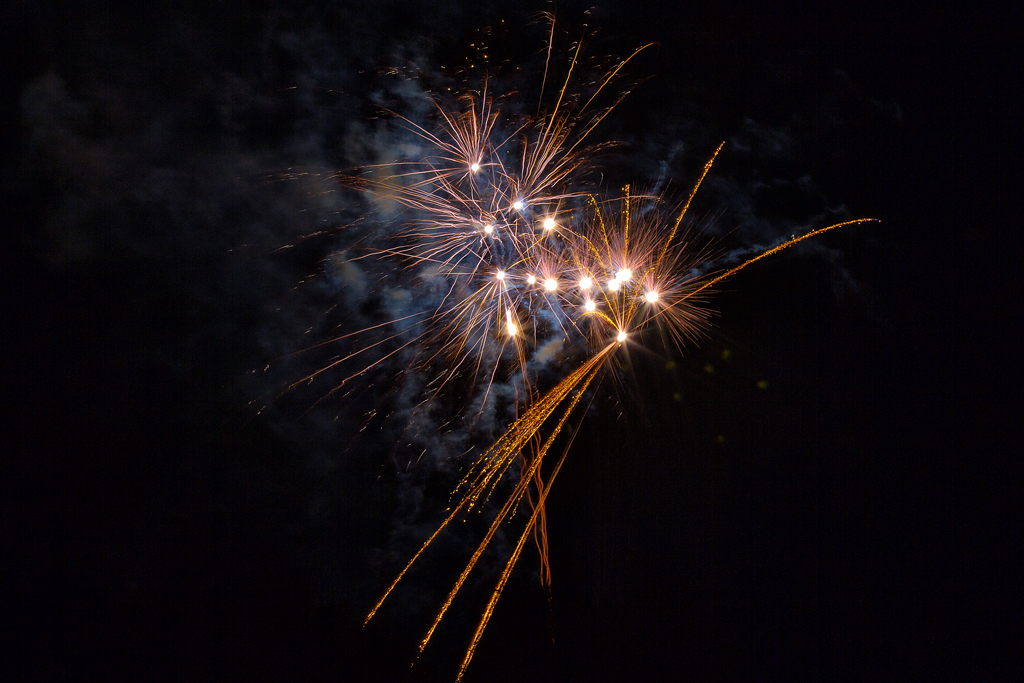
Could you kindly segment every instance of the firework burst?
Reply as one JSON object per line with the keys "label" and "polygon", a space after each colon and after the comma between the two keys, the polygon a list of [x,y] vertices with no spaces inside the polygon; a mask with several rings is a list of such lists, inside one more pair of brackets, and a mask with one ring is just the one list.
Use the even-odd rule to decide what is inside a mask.
{"label": "firework burst", "polygon": [[[816,235],[857,221],[827,226],[782,243],[727,271],[709,271],[709,249],[695,244],[685,222],[690,203],[724,144],[712,153],[685,203],[681,205],[625,188],[609,200],[585,184],[597,155],[609,146],[589,143],[589,136],[622,98],[605,92],[640,49],[595,76],[588,73],[589,93],[574,92],[582,45],[579,40],[551,104],[528,118],[505,113],[488,80],[450,101],[433,99],[434,125],[421,124],[392,112],[394,119],[416,136],[426,151],[418,158],[337,175],[340,184],[402,209],[398,228],[350,258],[392,262],[413,281],[441,293],[417,312],[376,327],[344,335],[362,338],[380,335],[299,381],[307,381],[330,370],[345,369],[337,388],[396,358],[432,375],[419,406],[428,405],[456,383],[476,387],[482,404],[496,382],[515,387],[517,417],[498,439],[473,462],[453,494],[447,517],[406,564],[365,618],[368,623],[416,561],[452,522],[480,509],[500,489],[497,512],[418,645],[422,653],[470,573],[499,530],[525,508],[526,519],[474,633],[457,675],[462,677],[524,546],[533,538],[541,558],[541,582],[550,582],[544,503],[572,442],[569,420],[610,359],[654,329],[681,346],[697,337],[707,324],[706,296],[715,284],[761,258]],[[554,353],[572,370],[550,388],[541,391],[537,369]],[[511,492],[498,483],[510,478]],[[377,352],[372,363],[360,360]]]}

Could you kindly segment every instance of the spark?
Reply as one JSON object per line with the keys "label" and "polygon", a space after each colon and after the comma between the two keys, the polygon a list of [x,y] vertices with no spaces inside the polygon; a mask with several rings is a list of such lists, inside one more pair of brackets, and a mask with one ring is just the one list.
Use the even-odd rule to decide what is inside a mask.
{"label": "spark", "polygon": [[617,279],[613,279],[608,282],[608,289],[613,292],[617,292],[619,290],[621,282]]}
{"label": "spark", "polygon": [[524,203],[520,200],[516,200],[512,205],[513,210],[517,211],[521,211],[524,207]]}
{"label": "spark", "polygon": [[591,299],[587,299],[584,304],[584,309],[588,312],[592,312],[596,310],[596,303]]}
{"label": "spark", "polygon": [[527,283],[531,285],[535,284],[537,280],[535,276],[531,274],[527,276]]}
{"label": "spark", "polygon": [[544,285],[545,289],[549,291],[554,291],[557,287],[557,282],[554,278],[549,278],[545,280]]}
{"label": "spark", "polygon": [[617,335],[616,340],[620,343],[624,342],[626,340],[627,336],[625,331],[620,330]]}
{"label": "spark", "polygon": [[579,283],[579,287],[584,290],[589,290],[592,286],[593,282],[591,278],[587,276],[585,276],[580,279]]}
{"label": "spark", "polygon": [[550,231],[554,229],[556,225],[554,219],[549,217],[544,220],[543,226],[546,231]]}
{"label": "spark", "polygon": [[658,292],[653,290],[649,290],[645,295],[645,299],[650,303],[654,303],[658,301],[659,297]]}
{"label": "spark", "polygon": [[506,275],[505,271],[501,270],[498,270],[495,275],[495,278],[499,281],[504,281]]}

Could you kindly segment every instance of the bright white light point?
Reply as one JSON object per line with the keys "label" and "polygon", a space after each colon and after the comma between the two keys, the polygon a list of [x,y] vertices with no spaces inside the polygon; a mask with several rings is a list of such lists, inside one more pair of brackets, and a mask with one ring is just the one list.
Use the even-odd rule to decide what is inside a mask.
{"label": "bright white light point", "polygon": [[555,222],[553,218],[548,218],[543,221],[543,226],[545,230],[552,230],[555,226]]}
{"label": "bright white light point", "polygon": [[617,336],[617,341],[621,343],[625,341],[627,336],[625,332],[624,331],[620,331]]}
{"label": "bright white light point", "polygon": [[653,290],[646,292],[645,298],[648,302],[652,303],[657,302],[659,297],[657,292]]}
{"label": "bright white light point", "polygon": [[498,270],[496,274],[496,279],[500,281],[503,281],[505,277],[505,272],[501,270]]}
{"label": "bright white light point", "polygon": [[516,324],[510,321],[507,326],[508,332],[510,335],[514,336],[517,332],[518,330]]}
{"label": "bright white light point", "polygon": [[484,227],[484,231],[488,234],[489,234],[493,233],[494,227],[494,226],[490,224],[486,224]]}
{"label": "bright white light point", "polygon": [[557,281],[549,277],[544,284],[545,288],[549,291],[554,291],[557,287]]}
{"label": "bright white light point", "polygon": [[522,201],[521,200],[517,200],[513,203],[512,208],[517,211],[523,210],[522,209],[524,205]]}
{"label": "bright white light point", "polygon": [[584,305],[584,309],[589,312],[593,312],[596,308],[595,301],[587,299]]}
{"label": "bright white light point", "polygon": [[472,172],[476,172],[479,170],[480,166],[478,163],[473,163],[470,168]]}
{"label": "bright white light point", "polygon": [[536,283],[536,277],[532,274],[527,277],[527,283],[532,285]]}
{"label": "bright white light point", "polygon": [[608,289],[613,292],[618,291],[620,286],[620,282],[618,279],[614,279],[608,282]]}
{"label": "bright white light point", "polygon": [[591,277],[582,277],[579,283],[580,288],[586,290],[590,288],[593,283]]}
{"label": "bright white light point", "polygon": [[622,282],[626,282],[630,279],[632,275],[632,271],[628,268],[624,268],[619,270],[616,274],[616,279]]}

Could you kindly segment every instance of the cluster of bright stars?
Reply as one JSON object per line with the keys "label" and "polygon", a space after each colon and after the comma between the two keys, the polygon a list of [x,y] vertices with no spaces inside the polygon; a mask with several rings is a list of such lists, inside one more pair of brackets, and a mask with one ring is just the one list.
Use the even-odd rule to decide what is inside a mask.
{"label": "cluster of bright stars", "polygon": [[[616,272],[615,276],[606,282],[606,287],[611,292],[618,292],[632,277],[632,271],[626,267]],[[581,291],[589,293],[596,284],[591,276],[582,276],[578,282],[578,286]],[[558,289],[558,281],[554,278],[545,278],[542,283],[545,290],[552,292]],[[642,297],[649,303],[655,303],[660,299],[657,291],[649,288]],[[588,312],[596,311],[596,304],[592,298],[587,295],[583,307]],[[504,283],[508,277],[508,272],[500,269],[495,272],[495,279]],[[532,274],[526,276],[527,285],[536,285],[539,279]]]}
{"label": "cluster of bright stars", "polygon": [[[598,305],[591,293],[598,284],[591,275],[583,275],[577,282],[578,289],[583,293],[582,310],[586,313],[593,313],[597,311]],[[633,278],[633,271],[627,267],[622,267],[616,271],[612,277],[605,282],[605,287],[609,293],[619,293]],[[526,275],[525,282],[531,286],[540,285],[547,292],[552,293],[559,289],[559,282],[555,277],[538,278],[535,274],[531,273]],[[506,308],[506,331],[509,336],[516,336],[522,329],[516,320],[511,308]],[[659,293],[654,289],[647,289],[641,297],[649,304],[656,304],[659,299]],[[541,224],[545,233],[549,233],[557,227],[555,219],[547,216]],[[506,270],[497,269],[494,276],[497,281],[507,285],[510,275]],[[486,223],[482,230],[488,235],[493,235],[495,229],[493,223]],[[621,343],[627,339],[626,331],[619,329],[616,338]],[[513,210],[520,211],[525,207],[521,200],[517,200],[512,205]],[[474,173],[479,169],[479,164],[475,163],[470,167]]]}
{"label": "cluster of bright stars", "polygon": [[[578,282],[578,288],[586,294],[581,308],[588,314],[597,311],[597,303],[589,294],[595,283],[592,277],[585,275]],[[615,293],[619,291],[623,285],[630,281],[633,275],[631,269],[625,267],[618,270],[606,284],[608,291]],[[518,334],[520,329],[510,309],[506,309],[506,331],[511,336]],[[560,284],[555,278],[547,277],[542,282],[543,289],[549,292],[555,292]],[[558,225],[553,217],[548,216],[541,223],[544,233],[551,233]],[[648,303],[656,303],[659,298],[657,291],[650,289],[643,296]],[[499,268],[494,275],[497,281],[505,283],[509,273]],[[510,207],[518,213],[526,207],[522,199],[516,199]],[[493,223],[488,222],[483,225],[484,234],[494,236],[495,228]],[[526,283],[532,286],[538,284],[538,278],[532,273],[526,276]],[[474,162],[469,166],[471,173],[476,174],[481,168],[480,162]],[[626,340],[626,333],[620,329],[616,338],[620,343]]]}

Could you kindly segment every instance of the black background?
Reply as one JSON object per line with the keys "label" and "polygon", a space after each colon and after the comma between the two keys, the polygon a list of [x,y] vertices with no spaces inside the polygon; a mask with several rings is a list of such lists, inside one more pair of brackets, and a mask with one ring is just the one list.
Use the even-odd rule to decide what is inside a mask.
{"label": "black background", "polygon": [[[1009,209],[1019,190],[1020,126],[1015,120],[1010,31],[1020,21],[964,8],[914,13],[889,3],[714,3],[666,9],[661,3],[598,4],[592,21],[627,44],[660,43],[640,67],[655,76],[624,104],[616,135],[633,140],[683,114],[699,121],[711,139],[728,139],[748,118],[776,128],[799,116],[834,115],[835,125],[807,126],[793,163],[854,214],[882,221],[824,237],[857,285],[835,288],[841,266],[793,252],[739,273],[714,297],[717,330],[666,372],[664,356],[633,351],[623,387],[605,386],[549,501],[554,582],[550,603],[531,577],[532,557],[506,591],[466,680],[1014,680],[1020,676],[1019,618],[1011,606],[1021,577],[1008,560],[1020,542],[1020,461],[1017,456],[1020,218]],[[219,238],[192,236],[174,217],[130,214],[121,228],[93,225],[100,247],[74,258],[54,238],[55,213],[70,197],[65,169],[32,159],[23,93],[30,82],[56,72],[73,95],[113,82],[137,86],[110,101],[130,117],[177,107],[187,124],[167,131],[179,165],[200,167],[223,133],[205,104],[189,98],[189,85],[228,71],[259,76],[266,64],[255,51],[270,15],[295,8],[314,16],[339,5],[211,2],[138,6],[16,3],[8,8],[4,100],[6,253],[5,451],[1,484],[5,668],[24,680],[216,679],[452,680],[484,592],[466,598],[417,667],[408,668],[416,642],[460,558],[440,559],[365,630],[360,623],[401,560],[380,561],[394,512],[384,445],[365,441],[331,468],[311,467],[309,452],[332,452],[351,439],[253,414],[246,374],[258,361],[267,300],[279,300],[286,287],[258,265],[265,254],[225,249],[245,240],[246,207],[226,205],[217,210],[243,216]],[[502,14],[499,5],[427,7],[399,4],[323,14],[324,30],[367,53],[421,35],[450,46]],[[288,76],[264,73],[271,110],[287,122],[291,95],[270,87]],[[194,27],[195,44],[177,56],[162,37],[169,25]],[[248,150],[274,145],[280,120],[250,127]],[[135,238],[135,230],[163,222],[176,234]],[[579,16],[585,7],[559,6],[560,16]],[[509,22],[539,8],[516,8]],[[292,162],[267,160],[269,173]]]}

